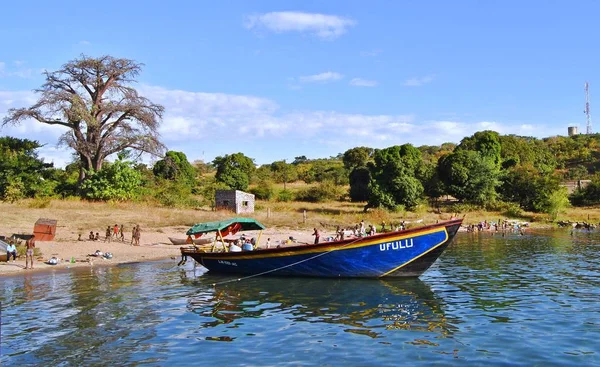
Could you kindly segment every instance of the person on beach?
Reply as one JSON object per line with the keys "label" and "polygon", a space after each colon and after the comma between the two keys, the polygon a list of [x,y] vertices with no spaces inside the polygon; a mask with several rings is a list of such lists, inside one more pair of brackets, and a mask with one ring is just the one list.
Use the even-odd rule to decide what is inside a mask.
{"label": "person on beach", "polygon": [[120,239],[123,243],[125,241],[124,236],[124,226],[122,223],[119,229],[119,233]]}
{"label": "person on beach", "polygon": [[135,246],[140,246],[141,230],[139,225],[140,224],[136,225],[135,236],[136,236],[135,241]]}
{"label": "person on beach", "polygon": [[12,240],[10,240],[7,247],[7,262],[9,262],[10,261],[11,253],[13,257],[13,262],[15,262],[16,258],[16,254],[17,254],[16,250],[16,246],[14,244]]}
{"label": "person on beach", "polygon": [[95,239],[93,231],[90,231],[89,236],[88,235],[89,240],[94,241]]}
{"label": "person on beach", "polygon": [[28,266],[30,260],[31,264],[30,268],[33,269],[33,259],[35,244],[35,235],[34,235],[29,239],[25,242],[26,248],[26,265],[25,269],[28,269]]}
{"label": "person on beach", "polygon": [[268,238],[266,244],[266,248],[268,249],[270,248],[271,240],[272,239]]}
{"label": "person on beach", "polygon": [[99,241],[99,232],[96,232],[94,239],[94,241]]}
{"label": "person on beach", "polygon": [[109,242],[110,244],[111,240],[111,228],[112,227],[108,226],[105,233],[105,238],[104,242]]}
{"label": "person on beach", "polygon": [[315,239],[314,244],[318,244],[319,243],[320,235],[319,230],[318,232],[317,228],[314,228],[314,233],[311,235],[315,236]]}
{"label": "person on beach", "polygon": [[118,236],[119,231],[119,227],[116,223],[113,228],[113,236],[115,239],[116,240]]}
{"label": "person on beach", "polygon": [[135,245],[135,241],[136,235],[137,227],[138,226],[134,225],[132,231],[132,237],[130,245],[131,243],[131,245]]}

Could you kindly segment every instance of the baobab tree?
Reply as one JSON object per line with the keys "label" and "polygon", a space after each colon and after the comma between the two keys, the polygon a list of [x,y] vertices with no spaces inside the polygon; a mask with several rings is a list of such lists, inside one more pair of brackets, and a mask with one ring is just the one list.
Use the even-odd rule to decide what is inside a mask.
{"label": "baobab tree", "polygon": [[74,150],[81,160],[80,183],[85,177],[86,171],[99,171],[108,156],[126,149],[158,155],[165,149],[159,138],[158,128],[165,108],[139,95],[137,91],[131,86],[140,72],[142,65],[132,60],[105,56],[94,58],[83,55],[78,59],[68,62],[58,71],[44,73],[46,81],[40,88],[34,91],[41,96],[33,106],[26,108],[10,109],[2,122],[2,126],[9,124],[18,124],[27,119],[33,119],[45,124],[67,127],[69,130],[60,137],[59,144],[68,146]]}

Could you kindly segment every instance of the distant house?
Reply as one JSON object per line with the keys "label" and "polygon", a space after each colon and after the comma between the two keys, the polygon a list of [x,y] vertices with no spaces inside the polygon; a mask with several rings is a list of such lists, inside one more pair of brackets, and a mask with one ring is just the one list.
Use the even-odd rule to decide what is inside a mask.
{"label": "distant house", "polygon": [[238,214],[254,213],[255,195],[237,190],[217,190],[215,196],[215,206],[217,210],[230,210]]}

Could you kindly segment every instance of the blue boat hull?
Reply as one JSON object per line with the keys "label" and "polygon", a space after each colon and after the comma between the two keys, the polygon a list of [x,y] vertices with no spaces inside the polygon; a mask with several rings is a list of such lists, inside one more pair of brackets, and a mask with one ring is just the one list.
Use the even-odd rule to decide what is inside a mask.
{"label": "blue boat hull", "polygon": [[182,248],[182,257],[190,256],[212,272],[252,275],[329,277],[351,277],[370,278],[393,277],[418,277],[431,266],[453,239],[462,221],[461,219],[404,231],[387,233],[356,239],[312,245],[306,245],[242,252],[201,252],[188,248]]}

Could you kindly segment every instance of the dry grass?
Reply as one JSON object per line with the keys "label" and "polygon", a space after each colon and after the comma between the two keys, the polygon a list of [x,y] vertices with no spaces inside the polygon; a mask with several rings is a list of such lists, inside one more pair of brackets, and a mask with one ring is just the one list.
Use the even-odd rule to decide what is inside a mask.
{"label": "dry grass", "polygon": [[[133,203],[94,203],[76,200],[53,200],[41,205],[34,200],[24,200],[17,203],[0,203],[0,209],[3,213],[0,225],[0,234],[11,234],[4,232],[11,231],[30,233],[37,218],[49,218],[58,220],[58,225],[70,233],[81,233],[85,236],[90,230],[99,231],[103,236],[103,229],[110,225],[124,224],[127,230],[137,223],[147,230],[159,231],[167,227],[180,227],[185,230],[196,223],[230,218],[232,214],[226,211],[212,211],[208,208],[199,210],[163,208]],[[280,228],[304,229],[334,227],[338,225],[345,227],[353,226],[363,220],[367,223],[380,224],[384,221],[389,224],[404,220],[410,223],[422,220],[423,225],[450,218],[452,213],[444,213],[439,214],[428,208],[422,208],[416,212],[393,213],[383,210],[371,210],[367,213],[363,213],[363,204],[344,202],[314,203],[294,202],[271,202],[257,201],[256,210],[252,217],[262,222],[269,227]],[[600,222],[600,208],[571,208],[558,219],[578,221]],[[481,211],[465,213],[456,213],[459,217],[465,215],[465,223],[476,223],[483,220],[493,221],[506,216],[498,212]],[[526,213],[524,220],[548,225],[547,217],[539,214]],[[306,221],[303,217],[306,210]]]}

